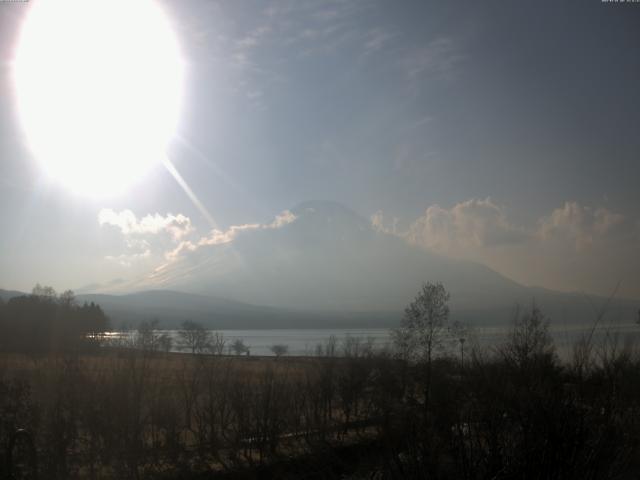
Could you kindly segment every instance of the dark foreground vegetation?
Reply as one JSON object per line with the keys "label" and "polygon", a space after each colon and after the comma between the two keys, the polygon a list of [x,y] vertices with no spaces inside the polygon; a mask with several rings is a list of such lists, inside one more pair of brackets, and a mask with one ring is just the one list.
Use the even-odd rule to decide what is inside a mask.
{"label": "dark foreground vegetation", "polygon": [[0,300],[0,350],[6,352],[27,352],[32,353],[86,351],[93,350],[99,346],[101,334],[109,329],[109,320],[100,307],[94,303],[77,305],[73,292],[67,291],[58,296],[53,288],[37,285],[31,294],[12,298],[5,304]]}
{"label": "dark foreground vegetation", "polygon": [[[379,353],[353,338],[337,346],[328,344],[318,357],[248,357],[166,353],[147,340],[135,348],[103,348],[90,353],[69,349],[54,353],[4,353],[0,358],[0,443],[7,449],[17,428],[31,432],[37,453],[39,478],[221,478],[526,479],[583,479],[638,478],[640,429],[640,358],[634,349],[611,338],[595,347],[587,337],[575,346],[573,359],[561,362],[556,355],[543,315],[535,307],[516,316],[509,340],[488,352],[474,349],[458,331],[453,339],[460,347],[455,355],[445,355],[440,347],[451,339],[446,292],[440,285],[427,285],[407,310],[401,326],[395,333],[395,350]],[[15,445],[14,452],[28,479],[30,463],[26,446]]]}

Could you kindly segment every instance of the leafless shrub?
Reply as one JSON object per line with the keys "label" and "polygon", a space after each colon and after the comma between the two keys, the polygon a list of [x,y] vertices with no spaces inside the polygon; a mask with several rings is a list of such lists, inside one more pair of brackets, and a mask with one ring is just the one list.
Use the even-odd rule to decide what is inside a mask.
{"label": "leafless shrub", "polygon": [[277,357],[280,357],[287,354],[289,350],[289,349],[288,345],[280,344],[275,344],[270,347],[271,352]]}

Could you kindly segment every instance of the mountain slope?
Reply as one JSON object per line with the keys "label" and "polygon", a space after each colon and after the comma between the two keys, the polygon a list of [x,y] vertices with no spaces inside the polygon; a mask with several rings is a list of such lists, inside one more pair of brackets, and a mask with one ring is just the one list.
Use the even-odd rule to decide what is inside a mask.
{"label": "mountain slope", "polygon": [[[594,314],[588,299],[576,294],[566,294],[525,287],[480,264],[447,258],[407,244],[403,239],[374,230],[369,222],[340,204],[329,202],[306,202],[291,210],[296,220],[276,228],[249,229],[241,232],[230,243],[202,245],[167,266],[153,281],[157,287],[235,299],[239,301],[282,308],[327,312],[394,312],[398,315],[416,293],[423,281],[441,281],[451,293],[452,313],[459,319],[476,323],[503,323],[511,317],[516,304],[530,304],[534,299],[550,315],[564,322],[591,321]],[[611,304],[611,311],[620,318],[631,321],[635,311],[635,302],[618,301]]]}
{"label": "mountain slope", "polygon": [[[216,297],[199,295],[167,290],[151,290],[122,295],[97,294],[81,294],[76,296],[76,301],[80,304],[93,302],[99,305],[110,319],[113,328],[135,327],[144,321],[158,320],[161,328],[178,328],[184,320],[194,320],[211,329],[252,329],[275,328],[336,328],[389,327],[396,324],[399,315],[386,313],[368,313],[340,312],[329,315],[322,312],[298,311],[249,304]],[[0,297],[5,302],[14,297],[28,295],[26,292],[4,290],[0,289]]]}
{"label": "mountain slope", "polygon": [[19,291],[11,290],[6,290],[0,289],[0,299],[5,302],[9,301],[11,298],[19,296],[25,295],[25,293]]}
{"label": "mountain slope", "polygon": [[[123,281],[111,282],[122,295],[78,294],[78,300],[99,303],[117,327],[124,323],[134,325],[144,320],[158,319],[164,327],[174,327],[188,319],[200,322],[212,328],[321,328],[377,326],[391,326],[397,323],[405,307],[413,298],[424,281],[441,281],[451,294],[452,318],[472,325],[505,323],[511,320],[516,305],[529,306],[533,300],[557,324],[592,322],[605,299],[523,286],[480,264],[447,258],[407,244],[402,238],[376,231],[368,221],[340,204],[329,202],[306,202],[291,210],[293,221],[242,228],[226,243],[202,244],[186,252],[150,277],[124,286]],[[640,302],[617,299],[609,303],[607,319],[632,323],[636,319]],[[0,298],[6,300],[20,293],[0,290]]]}

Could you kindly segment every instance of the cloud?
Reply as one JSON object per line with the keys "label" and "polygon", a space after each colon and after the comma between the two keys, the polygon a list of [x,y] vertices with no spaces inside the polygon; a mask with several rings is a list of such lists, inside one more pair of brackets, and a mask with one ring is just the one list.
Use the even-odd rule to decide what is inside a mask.
{"label": "cloud", "polygon": [[182,214],[175,215],[170,213],[162,216],[158,213],[146,215],[139,220],[131,210],[126,209],[119,212],[105,208],[98,213],[98,222],[100,226],[106,226],[118,229],[122,233],[125,252],[104,256],[105,260],[112,262],[124,267],[130,267],[135,263],[144,261],[149,262],[155,258],[159,262],[163,257],[163,253],[171,245],[183,242],[194,230],[190,218]]}
{"label": "cloud", "polygon": [[240,235],[246,232],[268,229],[278,229],[295,221],[296,217],[292,212],[286,210],[277,215],[270,223],[257,223],[237,225],[233,225],[226,229],[213,229],[206,235],[198,238],[189,218],[182,214],[152,215],[147,215],[139,219],[129,210],[117,212],[111,209],[102,209],[98,215],[98,221],[100,225],[106,225],[118,228],[124,237],[125,253],[104,256],[105,260],[127,267],[144,260],[148,263],[154,261],[161,265],[155,271],[161,271],[169,264],[184,256],[194,252],[204,247],[228,244],[232,242]]}
{"label": "cloud", "polygon": [[266,228],[280,228],[295,221],[297,217],[293,213],[288,210],[285,210],[275,217],[274,221]]}
{"label": "cloud", "polygon": [[471,249],[490,249],[503,246],[526,244],[560,243],[579,252],[598,242],[609,241],[616,237],[632,235],[638,229],[622,215],[601,207],[595,208],[568,201],[561,207],[552,210],[550,214],[542,216],[535,225],[528,227],[516,225],[507,218],[506,208],[493,202],[489,197],[485,199],[472,199],[459,203],[448,209],[436,204],[428,207],[423,215],[412,222],[406,231],[401,232],[397,231],[397,218],[390,227],[382,211],[378,211],[371,216],[372,225],[376,230],[394,234],[405,238],[408,242],[443,253],[458,255],[467,252]]}
{"label": "cloud", "polygon": [[640,269],[640,222],[607,208],[586,206],[574,201],[568,201],[527,225],[517,225],[508,218],[505,208],[488,198],[483,200],[471,199],[446,208],[436,204],[428,207],[423,215],[412,221],[407,229],[399,232],[396,219],[391,225],[380,210],[370,217],[375,230],[401,237],[409,243],[431,251],[451,257],[471,260],[485,264],[508,277],[525,284],[570,291],[580,290],[608,295],[617,282],[621,281],[620,295],[640,298],[640,280],[637,274]]}
{"label": "cloud", "polygon": [[400,61],[401,67],[409,80],[417,80],[427,75],[451,78],[455,70],[464,57],[458,50],[456,45],[450,37],[437,37],[427,44],[408,51]]}
{"label": "cloud", "polygon": [[376,231],[380,231],[386,233],[391,233],[386,228],[384,224],[384,214],[382,210],[379,210],[370,216],[371,223],[373,227]]}
{"label": "cloud", "polygon": [[628,225],[624,216],[604,208],[593,208],[580,205],[576,202],[565,202],[564,207],[554,209],[550,215],[540,219],[538,234],[542,240],[563,240],[573,243],[578,250],[582,250],[605,237],[618,233],[622,234],[628,230]]}
{"label": "cloud", "polygon": [[445,209],[437,205],[430,206],[422,217],[415,220],[404,235],[410,243],[421,245],[438,251],[447,253],[462,249],[473,247],[493,247],[518,243],[526,241],[530,234],[520,227],[513,225],[508,221],[503,207],[496,205],[489,198],[482,200],[472,199],[458,204],[450,209]]}
{"label": "cloud", "polygon": [[380,28],[374,28],[365,34],[363,47],[364,49],[364,53],[367,55],[371,54],[380,50],[386,45],[393,39],[398,35]]}
{"label": "cloud", "polygon": [[276,216],[272,222],[267,224],[252,223],[252,224],[234,225],[225,230],[214,229],[206,236],[202,237],[196,241],[182,241],[177,247],[166,254],[165,256],[167,260],[172,261],[190,252],[194,252],[200,248],[206,246],[212,246],[226,244],[233,242],[239,235],[245,232],[267,229],[278,229],[295,221],[297,217],[289,210],[285,210]]}
{"label": "cloud", "polygon": [[115,256],[105,256],[105,260],[117,263],[124,267],[130,267],[136,262],[140,260],[150,258],[152,254],[150,249],[147,249],[142,252],[136,253],[123,254]]}
{"label": "cloud", "polygon": [[319,55],[333,54],[349,48],[359,49],[364,54],[372,53],[385,47],[391,38],[397,36],[392,32],[388,32],[380,27],[363,28],[361,24],[363,18],[372,7],[367,1],[355,1],[330,0],[319,2],[282,1],[270,4],[263,12],[251,15],[257,19],[253,28],[233,45],[237,53],[241,53],[246,60],[250,58],[257,64],[265,65],[265,59],[263,54],[255,55],[257,49],[262,46],[273,46],[284,49],[276,63],[283,64],[298,58]]}
{"label": "cloud", "polygon": [[398,218],[394,217],[391,222],[391,226],[385,217],[382,210],[379,210],[370,216],[371,223],[374,230],[384,233],[398,235]]}
{"label": "cloud", "polygon": [[174,241],[178,241],[193,232],[193,228],[190,219],[182,214],[174,215],[170,213],[164,216],[157,213],[153,215],[147,215],[139,220],[131,210],[124,210],[117,213],[111,209],[102,209],[98,215],[98,221],[101,226],[108,225],[116,227],[120,229],[123,235],[127,236],[132,235],[154,235],[163,232],[168,233]]}
{"label": "cloud", "polygon": [[275,217],[275,219],[270,224],[262,224],[256,223],[252,224],[236,225],[230,227],[226,230],[213,229],[208,236],[204,237],[199,240],[198,245],[217,245],[231,242],[240,234],[247,231],[265,229],[277,229],[295,221],[296,217],[292,212],[286,210]]}
{"label": "cloud", "polygon": [[268,24],[265,23],[256,27],[237,40],[235,43],[231,57],[234,62],[236,67],[245,68],[249,68],[253,70],[257,69],[256,63],[251,60],[253,50],[258,48],[267,41],[268,36],[272,33],[272,27]]}
{"label": "cloud", "polygon": [[251,49],[258,46],[262,38],[266,35],[271,32],[271,27],[267,25],[261,25],[250,32],[242,38],[236,42],[237,47],[241,50],[246,50]]}

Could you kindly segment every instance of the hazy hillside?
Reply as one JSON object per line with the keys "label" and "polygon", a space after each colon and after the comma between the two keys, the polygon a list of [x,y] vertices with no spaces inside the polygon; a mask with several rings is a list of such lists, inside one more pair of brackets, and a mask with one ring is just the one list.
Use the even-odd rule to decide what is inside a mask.
{"label": "hazy hillside", "polygon": [[6,290],[0,289],[0,299],[5,302],[14,297],[24,295],[24,293],[19,291],[11,290]]}
{"label": "hazy hillside", "polygon": [[[167,290],[157,290],[120,295],[98,294],[79,294],[76,298],[79,303],[92,302],[98,303],[109,317],[113,328],[134,327],[141,322],[157,319],[163,328],[176,328],[185,320],[193,320],[213,329],[307,328],[372,327],[388,327],[394,325],[400,315],[395,312],[332,312],[334,313],[289,310],[250,304],[219,298]],[[24,292],[0,290],[0,298],[6,301],[15,296],[28,295]]]}
{"label": "hazy hillside", "polygon": [[176,327],[186,319],[197,321],[211,328],[226,329],[297,328],[373,327],[394,325],[400,315],[393,312],[322,312],[289,310],[234,301],[222,298],[164,290],[153,290],[124,295],[86,294],[78,296],[78,302],[93,301],[101,305],[113,321],[115,327],[125,324],[133,325],[145,320],[158,319],[163,327]]}

